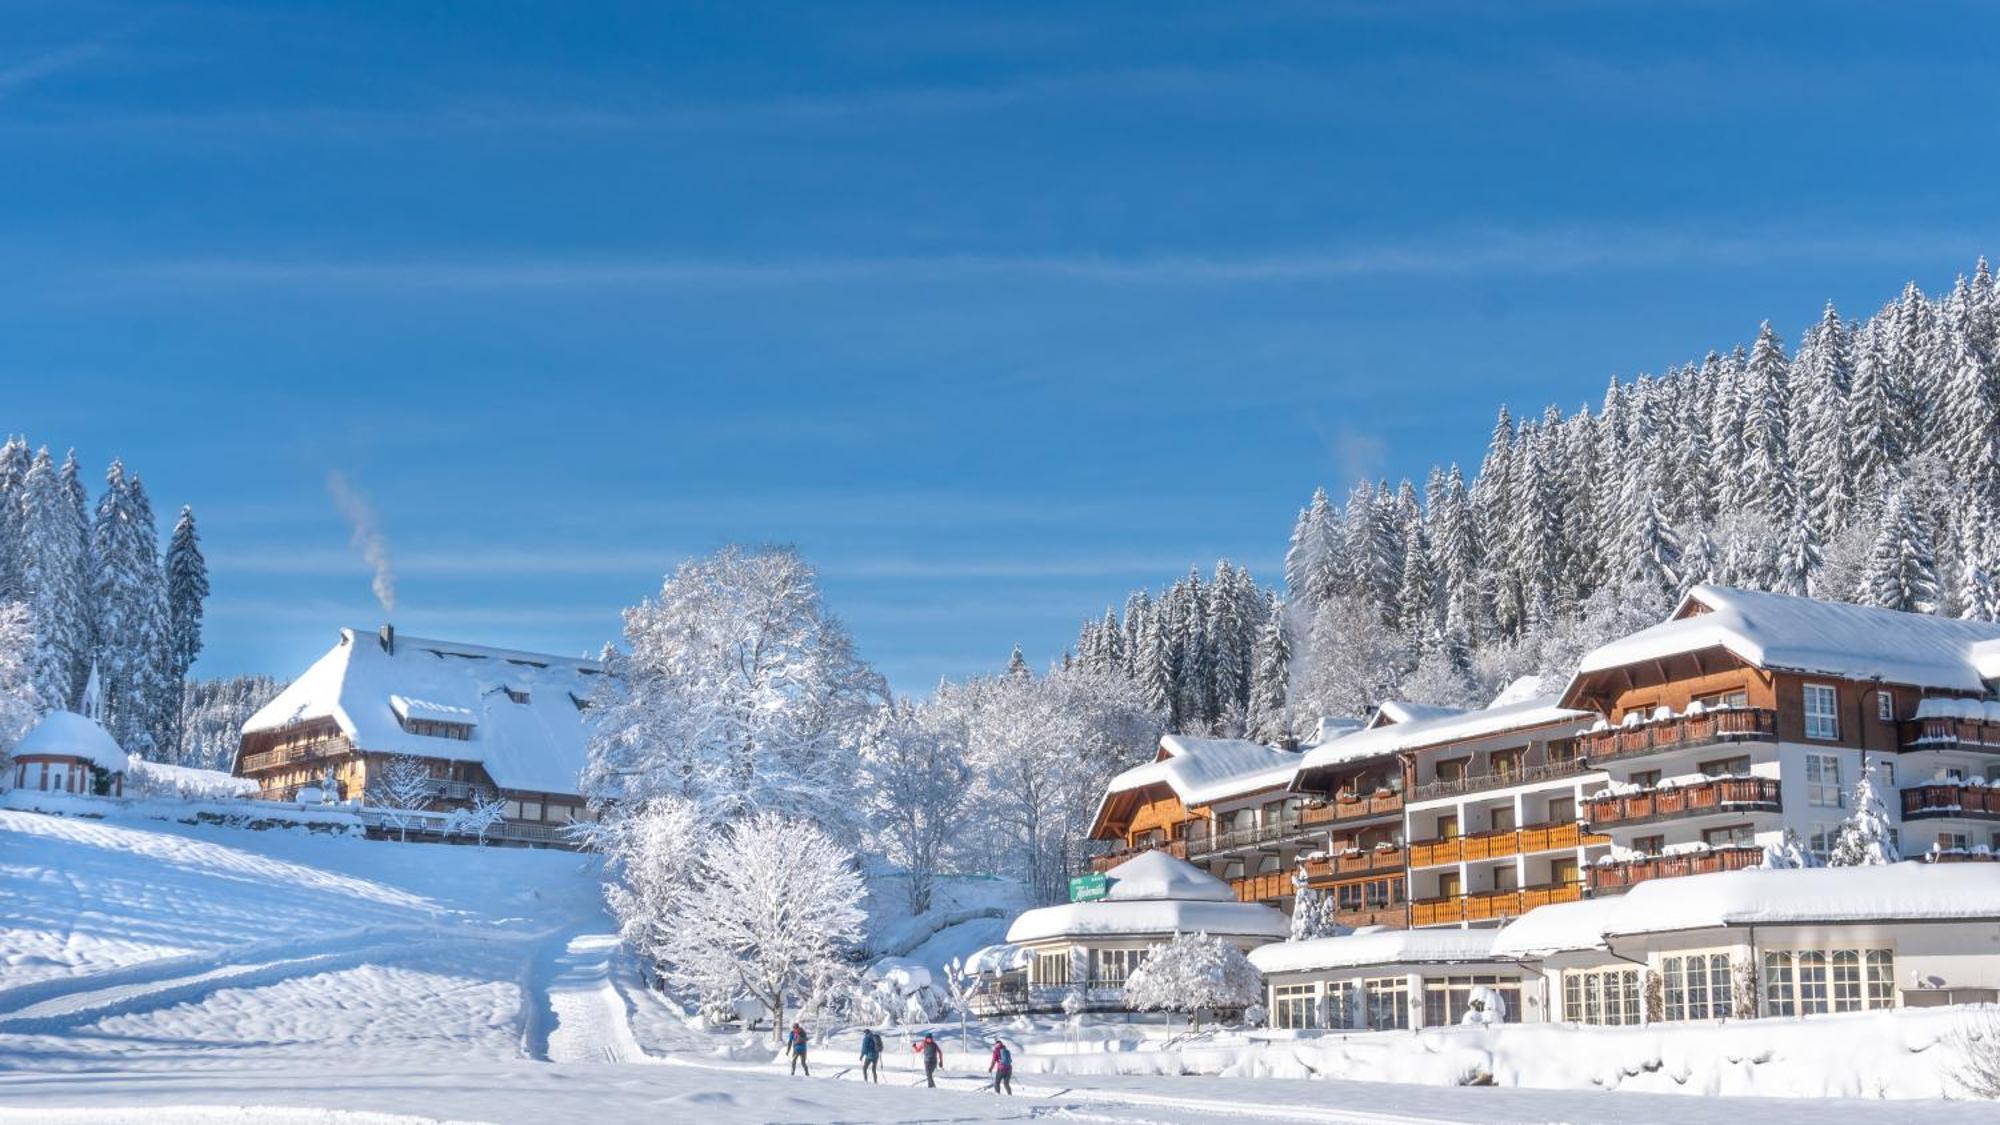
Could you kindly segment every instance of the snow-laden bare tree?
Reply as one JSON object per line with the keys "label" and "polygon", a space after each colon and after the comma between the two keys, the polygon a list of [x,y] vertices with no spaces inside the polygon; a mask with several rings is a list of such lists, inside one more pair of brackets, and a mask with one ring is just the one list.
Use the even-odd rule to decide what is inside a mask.
{"label": "snow-laden bare tree", "polygon": [[605,888],[606,903],[619,922],[622,940],[659,966],[673,957],[678,943],[672,915],[676,895],[694,879],[708,834],[704,815],[692,802],[668,794],[651,798],[600,825],[592,843],[607,856],[613,880]]}
{"label": "snow-laden bare tree", "polygon": [[675,888],[663,916],[665,933],[654,936],[655,956],[670,983],[699,997],[705,1009],[714,1010],[742,997],[756,1001],[767,1013],[775,1035],[782,1035],[787,1011],[852,987],[854,975],[843,954],[862,939],[864,916],[858,905],[865,891],[851,852],[813,823],[758,812],[734,823],[700,850],[698,873]]}
{"label": "snow-laden bare tree", "polygon": [[380,759],[379,770],[372,761],[367,772],[365,803],[382,814],[384,820],[398,831],[399,839],[407,841],[407,828],[435,801],[436,789],[427,760],[410,755],[399,754]]}
{"label": "snow-laden bare tree", "polygon": [[1892,841],[1892,829],[1886,809],[1875,786],[1872,766],[1865,766],[1856,782],[1851,798],[1852,811],[1841,827],[1828,861],[1828,866],[1840,867],[1885,865],[1897,862],[1898,857]]}
{"label": "snow-laden bare tree", "polygon": [[1127,978],[1124,988],[1126,1003],[1136,1011],[1164,1010],[1188,1014],[1191,1024],[1198,1026],[1202,1014],[1223,1011],[1239,1011],[1258,1002],[1263,996],[1263,977],[1234,943],[1199,934],[1177,934],[1171,942],[1155,947]]}
{"label": "snow-laden bare tree", "polygon": [[592,705],[593,732],[583,786],[598,807],[611,815],[654,796],[673,795],[692,802],[711,823],[722,823],[761,810],[814,820],[850,840],[858,829],[854,786],[856,738],[874,709],[886,700],[886,683],[857,656],[846,628],[824,608],[813,570],[793,549],[776,547],[748,550],[732,546],[704,558],[687,560],[666,580],[657,596],[625,611],[626,652],[610,654],[611,670]]}
{"label": "snow-laden bare tree", "polygon": [[1004,676],[942,687],[934,704],[940,722],[962,723],[974,778],[966,818],[953,846],[965,868],[1019,877],[1039,901],[1060,901],[1083,859],[1082,845],[1098,798],[1111,775],[1148,757],[1156,746],[1163,715],[1147,705],[1138,686],[1124,676],[1072,667],[1040,676]]}
{"label": "snow-laden bare tree", "polygon": [[944,864],[947,845],[959,824],[972,776],[966,758],[965,727],[948,715],[902,701],[877,710],[859,743],[860,795],[866,815],[866,838],[875,852],[906,872],[909,912],[919,916],[930,909],[933,885]]}

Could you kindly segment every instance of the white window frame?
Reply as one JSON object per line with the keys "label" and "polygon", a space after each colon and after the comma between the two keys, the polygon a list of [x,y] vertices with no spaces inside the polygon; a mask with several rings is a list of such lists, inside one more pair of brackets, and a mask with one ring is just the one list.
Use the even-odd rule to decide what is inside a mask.
{"label": "white window frame", "polygon": [[[1838,714],[1838,691],[1834,685],[1809,683],[1802,686],[1802,698],[1805,727],[1805,737],[1818,741],[1838,741],[1840,737]],[[1816,709],[1815,701],[1824,701],[1825,710]]]}
{"label": "white window frame", "polygon": [[1831,949],[1768,950],[1763,957],[1764,1016],[1790,1016],[1896,1008],[1894,951],[1887,947],[1852,947]]}
{"label": "white window frame", "polygon": [[1663,958],[1662,967],[1664,1019],[1669,1021],[1723,1019],[1733,1015],[1733,975],[1730,955],[1726,952],[1706,952],[1673,955]]}
{"label": "white window frame", "polygon": [[1895,716],[1893,692],[1886,690],[1876,691],[1878,718],[1883,721],[1894,721]]}
{"label": "white window frame", "polygon": [[1842,808],[1845,802],[1845,791],[1841,775],[1839,755],[1831,753],[1808,752],[1805,757],[1805,770],[1807,801],[1813,807]]}

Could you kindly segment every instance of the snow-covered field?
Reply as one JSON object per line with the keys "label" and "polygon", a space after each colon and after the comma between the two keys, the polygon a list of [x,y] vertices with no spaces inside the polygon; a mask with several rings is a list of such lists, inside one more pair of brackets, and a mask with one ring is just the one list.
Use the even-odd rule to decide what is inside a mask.
{"label": "snow-covered field", "polygon": [[[1634,1071],[1616,1084],[1636,1088],[1649,1058],[1661,1059],[1666,1090],[1690,1048],[1669,1042],[1688,1031],[1614,1034],[1591,1056],[1558,1029],[1513,1029],[1481,1036],[1356,1037],[1341,1044],[1186,1042],[1171,1050],[1143,1050],[1146,1031],[1100,1028],[1073,1054],[1061,1029],[1007,1023],[973,1028],[1024,1040],[1016,1098],[998,1098],[978,1088],[983,1059],[959,1048],[949,1027],[944,1089],[924,1090],[897,1029],[881,1086],[854,1082],[852,1034],[835,1034],[816,1049],[813,1078],[789,1078],[762,1041],[693,1031],[648,991],[609,935],[591,858],[561,852],[383,843],[285,828],[265,831],[136,819],[82,819],[0,809],[0,1122],[306,1122],[344,1125],[438,1119],[507,1122],[584,1116],[595,1122],[1015,1120],[1031,1117],[1103,1121],[1502,1121],[1763,1122],[1992,1120],[1991,1103],[1694,1098],[1650,1093],[1406,1085],[1298,1077],[1307,1073],[1429,1082],[1482,1051],[1501,1081],[1593,1081],[1598,1062]],[[1864,1067],[1869,1026],[1820,1020],[1778,1047],[1826,1053],[1829,1069]],[[909,950],[921,964],[980,936],[975,918]],[[1900,1029],[1919,1072],[1946,1047],[1914,1019]],[[1684,1089],[1764,1090],[1704,1072]],[[1862,1082],[1851,1092],[1909,1096],[1922,1088],[1872,1089]],[[1753,1044],[1731,1040],[1715,1050],[1743,1053]]]}

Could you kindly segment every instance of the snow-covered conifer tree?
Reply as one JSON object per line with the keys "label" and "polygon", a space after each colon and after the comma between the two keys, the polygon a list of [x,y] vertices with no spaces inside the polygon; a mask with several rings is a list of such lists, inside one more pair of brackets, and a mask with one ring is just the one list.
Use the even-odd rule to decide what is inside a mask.
{"label": "snow-covered conifer tree", "polygon": [[[14,745],[28,730],[45,708],[34,685],[33,666],[35,647],[31,616],[26,606],[19,602],[0,602],[0,766],[4,767]],[[11,771],[0,769],[0,790],[12,783]]]}
{"label": "snow-covered conifer tree", "polygon": [[1912,612],[1932,612],[1938,604],[1940,591],[1935,561],[1935,542],[1922,512],[1916,507],[1906,489],[1894,489],[1884,506],[1861,578],[1860,599],[1866,604]]}
{"label": "snow-covered conifer tree", "polygon": [[1898,861],[1892,842],[1893,831],[1886,809],[1875,787],[1872,765],[1863,769],[1851,796],[1852,811],[1842,825],[1827,864],[1836,867],[1885,865]]}
{"label": "snow-covered conifer tree", "polygon": [[1249,717],[1251,738],[1273,744],[1291,732],[1288,706],[1291,653],[1282,613],[1271,613],[1258,637],[1255,651]]}
{"label": "snow-covered conifer tree", "polygon": [[1300,867],[1293,872],[1294,901],[1290,921],[1289,940],[1298,941],[1337,935],[1347,931],[1334,920],[1334,901],[1328,892],[1310,887],[1304,868]]}
{"label": "snow-covered conifer tree", "polygon": [[1818,861],[1804,845],[1793,828],[1786,826],[1779,842],[1765,845],[1762,867],[1769,869],[1797,869],[1818,866]]}
{"label": "snow-covered conifer tree", "polygon": [[668,981],[699,997],[710,1011],[739,998],[755,1000],[766,1012],[775,1036],[784,1034],[787,1011],[850,985],[854,974],[844,955],[862,939],[864,915],[859,906],[865,889],[850,852],[814,823],[760,812],[734,823],[700,850],[699,871],[672,889],[661,936],[652,943]]}
{"label": "snow-covered conifer tree", "polygon": [[21,576],[24,528],[25,483],[32,459],[26,440],[18,435],[9,437],[0,448],[0,601],[17,600],[22,597]]}
{"label": "snow-covered conifer tree", "polygon": [[1127,1005],[1139,1011],[1165,1010],[1187,1014],[1192,1024],[1198,1027],[1202,1013],[1240,1011],[1262,999],[1263,977],[1233,943],[1198,933],[1176,935],[1171,942],[1155,947],[1127,977],[1124,990]]}
{"label": "snow-covered conifer tree", "polygon": [[72,702],[71,672],[79,653],[89,646],[89,629],[84,614],[84,595],[77,582],[83,570],[58,473],[46,447],[35,456],[23,484],[18,526],[21,530],[19,588],[31,617],[36,641],[33,672],[38,697],[51,709],[66,709]]}

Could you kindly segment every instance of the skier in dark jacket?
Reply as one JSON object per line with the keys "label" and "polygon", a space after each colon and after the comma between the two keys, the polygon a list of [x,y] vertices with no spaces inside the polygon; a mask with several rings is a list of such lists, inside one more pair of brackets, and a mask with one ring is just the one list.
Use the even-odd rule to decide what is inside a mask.
{"label": "skier in dark jacket", "polygon": [[1001,1092],[1004,1084],[1006,1094],[1012,1096],[1011,1080],[1012,1066],[1011,1051],[1002,1040],[996,1039],[989,1065],[989,1071],[994,1075],[993,1090],[996,1094]]}
{"label": "skier in dark jacket", "polygon": [[922,1040],[912,1047],[913,1052],[919,1053],[922,1058],[927,1086],[935,1088],[935,1072],[941,1066],[942,1058],[941,1049],[931,1033],[926,1033]]}
{"label": "skier in dark jacket", "polygon": [[794,1022],[786,1040],[787,1049],[791,1056],[791,1074],[796,1075],[803,1069],[806,1075],[811,1076],[807,1061],[808,1037],[801,1025]]}
{"label": "skier in dark jacket", "polygon": [[863,1079],[880,1083],[879,1068],[883,1044],[881,1037],[871,1029],[865,1029],[860,1044],[860,1059],[862,1063]]}

